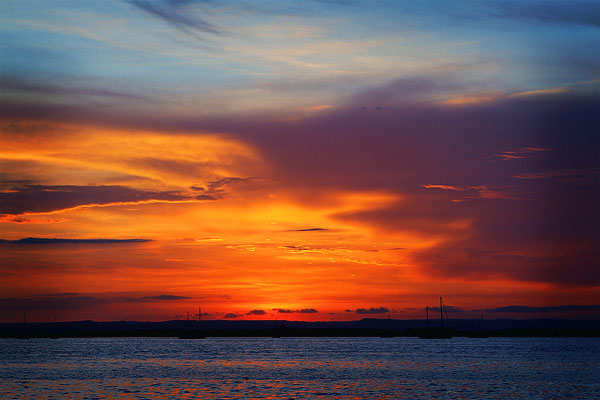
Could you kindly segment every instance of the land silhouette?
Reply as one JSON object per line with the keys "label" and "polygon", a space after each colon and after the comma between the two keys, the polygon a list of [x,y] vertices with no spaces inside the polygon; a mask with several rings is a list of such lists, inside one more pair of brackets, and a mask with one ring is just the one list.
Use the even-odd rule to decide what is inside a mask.
{"label": "land silhouette", "polygon": [[[95,321],[47,322],[10,323],[0,323],[0,338],[50,338],[83,337],[185,337],[191,333],[201,337],[321,337],[419,337],[426,331],[427,321],[418,319],[408,320],[365,318],[360,320],[350,321],[329,321],[313,322],[276,320],[206,320],[202,321],[176,320],[157,322],[125,321],[113,321],[99,322]],[[532,319],[527,320],[507,319],[485,320],[485,337],[600,337],[600,320]],[[451,329],[452,337],[478,337],[479,327],[474,328],[471,319],[448,319],[446,329]]]}

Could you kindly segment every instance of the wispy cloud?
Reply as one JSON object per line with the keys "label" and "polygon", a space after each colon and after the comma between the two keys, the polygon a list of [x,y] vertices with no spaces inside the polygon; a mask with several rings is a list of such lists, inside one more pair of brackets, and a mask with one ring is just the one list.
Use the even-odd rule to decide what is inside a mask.
{"label": "wispy cloud", "polygon": [[[590,248],[585,251],[568,253],[561,249],[559,242],[554,247],[565,253],[558,256],[537,253],[535,256],[503,253],[507,247],[521,245],[522,241],[535,233],[540,241],[548,237],[553,238],[556,234],[548,230],[561,230],[562,226],[555,227],[550,224],[543,226],[547,230],[540,233],[541,227],[529,227],[527,232],[524,228],[510,230],[501,237],[492,228],[501,221],[508,224],[511,218],[506,212],[485,222],[489,225],[481,228],[467,240],[448,240],[445,244],[433,247],[416,255],[415,262],[421,263],[426,271],[449,277],[458,277],[469,280],[480,280],[503,278],[523,282],[543,282],[558,287],[594,287],[600,285],[600,272],[597,267],[598,251]],[[583,226],[576,227],[584,235],[591,235],[584,230],[594,230],[594,222],[588,223],[589,227],[579,223]],[[526,211],[533,212],[528,207]]]}
{"label": "wispy cloud", "polygon": [[447,185],[431,184],[426,184],[421,186],[427,189],[441,189],[445,190],[462,191],[463,191],[469,188],[467,188],[456,186]]}
{"label": "wispy cloud", "polygon": [[277,311],[278,313],[289,314],[295,313],[306,314],[318,313],[318,310],[317,310],[313,308],[300,309],[296,310],[287,309],[283,309],[275,308],[277,309],[273,309],[273,311]]}
{"label": "wispy cloud", "polygon": [[7,310],[17,311],[42,310],[63,310],[82,309],[89,308],[105,304],[112,301],[108,298],[85,295],[64,295],[60,296],[42,296],[22,298],[16,298],[12,297],[4,298],[0,298],[0,308]]}
{"label": "wispy cloud", "polygon": [[600,175],[600,168],[592,167],[594,168],[581,168],[583,169],[572,168],[540,172],[524,173],[514,176],[515,178],[527,180],[536,179],[563,178],[568,177],[595,176]]}
{"label": "wispy cloud", "polygon": [[185,32],[200,32],[221,35],[224,31],[208,21],[204,18],[198,15],[201,11],[199,6],[205,3],[212,3],[208,1],[178,0],[158,0],[154,1],[148,0],[127,0],[128,3],[152,16],[157,18]]}
{"label": "wispy cloud", "polygon": [[237,177],[225,177],[220,179],[207,182],[206,187],[198,185],[194,185],[190,186],[190,189],[196,192],[201,192],[202,194],[196,196],[197,199],[206,200],[214,200],[229,196],[226,191],[230,187],[245,183],[250,183],[258,180],[260,178],[252,177],[243,178]]}
{"label": "wispy cloud", "polygon": [[170,191],[154,192],[135,189],[117,185],[97,186],[51,185],[39,185],[27,184],[14,187],[9,191],[0,192],[0,214],[48,213],[82,206],[115,204],[122,203],[137,203],[147,201],[179,201],[190,200],[190,198],[177,192]]}
{"label": "wispy cloud", "polygon": [[452,199],[453,202],[458,202],[473,199],[515,199],[518,197],[513,194],[508,193],[507,191],[496,188],[491,188],[485,185],[473,186],[457,186],[433,184],[422,185],[423,188],[430,189],[437,189],[454,191],[459,192],[466,192],[463,196],[458,199]]}
{"label": "wispy cloud", "polygon": [[261,316],[259,315],[264,315],[267,313],[264,310],[260,309],[254,309],[256,310],[252,310],[246,313],[246,315],[254,315]]}
{"label": "wispy cloud", "polygon": [[67,222],[70,220],[66,218],[36,218],[26,217],[18,215],[14,215],[0,214],[0,222],[6,222],[18,224],[34,224],[38,225],[42,224],[53,224]]}
{"label": "wispy cloud", "polygon": [[326,231],[329,229],[323,228],[302,228],[304,229],[299,229],[289,230],[289,232],[303,232],[320,231]]}
{"label": "wispy cloud", "polygon": [[11,90],[41,94],[56,95],[71,97],[75,96],[79,97],[120,99],[132,101],[154,101],[151,97],[111,89],[80,86],[74,86],[62,85],[45,82],[37,82],[24,79],[20,77],[2,76],[0,79],[0,87],[7,90]]}
{"label": "wispy cloud", "polygon": [[25,244],[97,244],[108,244],[131,243],[141,243],[151,241],[148,239],[78,239],[56,238],[43,238],[29,237],[25,238],[16,240],[4,240],[0,239],[0,243]]}
{"label": "wispy cloud", "polygon": [[486,4],[489,14],[495,17],[508,19],[519,20],[526,22],[535,21],[541,23],[565,25],[563,24],[586,25],[596,27],[600,26],[600,7],[596,1],[583,1],[579,0],[566,3],[558,1],[552,2],[538,0],[525,2],[516,0],[503,0],[501,1],[490,2]]}
{"label": "wispy cloud", "polygon": [[[443,308],[445,312],[449,312],[460,313],[464,312],[464,310],[458,307],[446,305],[445,304]],[[434,312],[439,312],[441,308],[437,307],[431,307],[430,310]]]}
{"label": "wispy cloud", "polygon": [[511,151],[505,151],[495,154],[493,154],[490,158],[502,159],[503,160],[523,159],[528,158],[534,155],[535,153],[552,151],[550,148],[532,147],[526,147],[517,150]]}
{"label": "wispy cloud", "polygon": [[313,308],[309,308],[307,309],[303,309],[297,310],[298,313],[305,314],[309,314],[318,313],[318,310],[317,310]]}
{"label": "wispy cloud", "polygon": [[0,307],[14,311],[20,311],[61,310],[81,309],[104,305],[110,303],[129,303],[163,301],[173,301],[189,299],[191,297],[163,294],[163,295],[135,297],[125,296],[95,295],[65,292],[66,293],[56,293],[44,294],[28,297],[12,297],[0,298]]}
{"label": "wispy cloud", "polygon": [[381,307],[375,308],[372,307],[368,309],[363,308],[359,308],[355,310],[356,315],[357,314],[362,314],[366,315],[373,314],[383,314],[388,313],[390,312],[388,308],[384,307]]}
{"label": "wispy cloud", "polygon": [[169,301],[173,301],[178,300],[189,299],[192,297],[173,295],[161,294],[163,295],[151,296],[145,296],[141,297],[141,299],[146,300],[150,300]]}
{"label": "wispy cloud", "polygon": [[536,307],[517,305],[511,305],[497,308],[482,310],[473,310],[476,311],[483,311],[495,313],[503,312],[522,313],[550,312],[565,311],[581,311],[600,310],[600,305],[571,305],[549,306]]}

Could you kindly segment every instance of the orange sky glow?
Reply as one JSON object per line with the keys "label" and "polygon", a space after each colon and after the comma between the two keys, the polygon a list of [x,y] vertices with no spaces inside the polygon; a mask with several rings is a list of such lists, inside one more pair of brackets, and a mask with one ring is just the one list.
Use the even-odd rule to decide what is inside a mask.
{"label": "orange sky glow", "polygon": [[[28,237],[84,239],[111,238],[121,240],[139,237],[147,242],[106,244],[80,243],[24,245],[13,244],[2,252],[3,293],[6,297],[49,298],[89,297],[89,306],[58,309],[30,310],[30,317],[37,320],[68,319],[140,319],[157,320],[180,318],[202,306],[207,318],[231,317],[253,319],[341,320],[362,317],[354,310],[386,308],[394,318],[421,318],[424,305],[434,305],[438,293],[444,295],[452,305],[466,309],[502,307],[507,296],[517,303],[544,305],[550,301],[569,302],[574,292],[538,282],[518,282],[499,275],[485,278],[440,277],[422,268],[416,254],[471,234],[473,218],[456,218],[448,221],[424,220],[423,225],[436,224],[436,232],[421,231],[419,226],[390,228],[380,224],[346,219],[341,216],[400,206],[409,201],[403,193],[373,190],[349,190],[342,187],[297,187],[287,184],[277,167],[262,158],[259,149],[225,135],[191,135],[67,125],[50,126],[53,133],[40,142],[35,123],[21,124],[36,134],[16,140],[10,134],[1,142],[1,156],[10,166],[10,174],[17,180],[33,179],[49,186],[62,184],[107,186],[124,185],[134,190],[176,192],[179,198],[96,202],[5,215],[2,224],[4,239],[15,240]],[[595,291],[578,289],[577,295],[584,303]],[[20,312],[5,311],[5,319],[19,319]],[[425,185],[426,189],[447,189],[442,185]],[[262,315],[247,315],[253,310],[264,310]],[[173,300],[157,300],[162,295],[173,296]]]}
{"label": "orange sky glow", "polygon": [[71,320],[165,320],[195,317],[200,306],[207,319],[357,320],[364,317],[418,319],[443,296],[452,318],[470,318],[485,313],[486,318],[600,318],[600,120],[600,90],[596,4],[584,2],[575,7],[545,2],[541,12],[534,3],[469,3],[424,7],[414,2],[374,2],[330,1],[287,2],[165,1],[41,2],[34,8],[9,0],[0,5],[0,172],[0,322]]}

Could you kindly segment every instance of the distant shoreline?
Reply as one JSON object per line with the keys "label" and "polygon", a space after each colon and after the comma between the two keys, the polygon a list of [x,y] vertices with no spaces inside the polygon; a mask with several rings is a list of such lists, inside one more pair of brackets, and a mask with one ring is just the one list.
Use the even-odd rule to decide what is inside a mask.
{"label": "distant shoreline", "polygon": [[[304,322],[300,321],[238,321],[220,320],[196,321],[180,320],[156,322],[122,321],[101,322],[91,321],[16,323],[0,323],[0,338],[32,338],[139,337],[177,337],[191,334],[200,334],[207,337],[419,337],[426,325],[426,320],[394,320],[366,318],[357,321]],[[501,319],[485,321],[483,332],[479,322],[457,319],[449,321],[453,337],[483,336],[488,337],[600,337],[600,320],[574,320],[552,319],[515,320]],[[437,329],[438,325],[432,322],[430,328]]]}

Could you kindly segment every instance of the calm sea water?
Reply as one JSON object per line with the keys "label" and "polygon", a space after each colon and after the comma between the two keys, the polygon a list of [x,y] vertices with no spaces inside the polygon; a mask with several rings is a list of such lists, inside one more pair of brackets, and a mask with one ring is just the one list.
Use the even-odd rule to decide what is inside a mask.
{"label": "calm sea water", "polygon": [[420,399],[441,398],[464,399],[600,399],[600,340],[575,338],[509,338],[430,340],[407,338],[210,338],[202,340],[185,340],[166,338],[98,338],[94,339],[0,339],[0,394],[3,399],[340,399]]}

